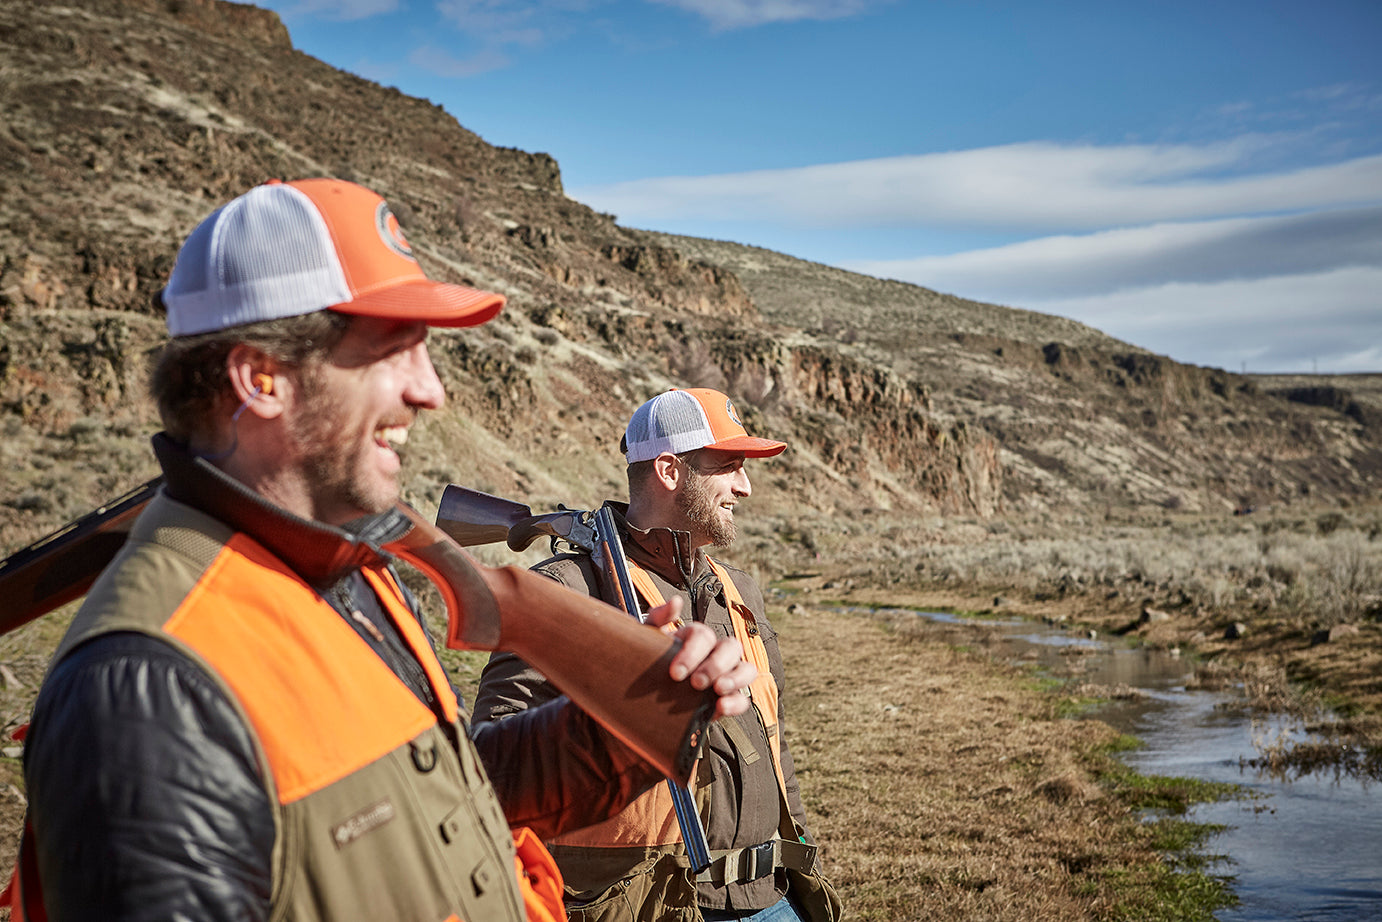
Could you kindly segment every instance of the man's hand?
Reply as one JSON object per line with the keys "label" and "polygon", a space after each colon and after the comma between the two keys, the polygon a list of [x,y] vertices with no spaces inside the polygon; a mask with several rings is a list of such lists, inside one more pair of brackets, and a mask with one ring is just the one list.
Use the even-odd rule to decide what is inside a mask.
{"label": "man's hand", "polygon": [[700,690],[712,688],[718,697],[714,719],[746,713],[750,703],[745,691],[757,675],[757,669],[743,659],[743,649],[735,638],[717,638],[713,630],[701,623],[683,623],[680,617],[683,600],[675,596],[647,613],[647,623],[657,626],[681,642],[670,664],[670,676],[675,681],[689,680],[693,688]]}

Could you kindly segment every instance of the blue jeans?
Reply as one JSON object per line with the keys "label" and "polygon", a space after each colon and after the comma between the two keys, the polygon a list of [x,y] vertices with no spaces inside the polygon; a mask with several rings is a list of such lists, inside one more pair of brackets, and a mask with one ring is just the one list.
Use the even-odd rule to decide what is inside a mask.
{"label": "blue jeans", "polygon": [[702,910],[703,922],[803,922],[802,918],[788,898],[785,897],[770,907],[746,915],[734,910]]}

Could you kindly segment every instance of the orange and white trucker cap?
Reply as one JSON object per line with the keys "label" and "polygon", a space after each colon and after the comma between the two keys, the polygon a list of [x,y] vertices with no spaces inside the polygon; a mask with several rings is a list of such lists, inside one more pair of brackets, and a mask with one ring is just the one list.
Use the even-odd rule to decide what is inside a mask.
{"label": "orange and white trucker cap", "polygon": [[421,321],[434,326],[473,326],[493,318],[505,304],[504,296],[426,278],[383,197],[357,184],[335,179],[307,179],[284,183],[277,179],[251,189],[212,213],[186,238],[162,295],[170,336],[184,336],[329,309],[348,314]]}
{"label": "orange and white trucker cap", "polygon": [[787,446],[782,442],[749,436],[733,404],[726,395],[713,389],[693,388],[689,389],[670,389],[646,402],[635,411],[627,427],[621,446],[629,464],[652,459],[665,452],[676,454],[706,448],[744,453],[748,457],[768,457],[780,454]]}

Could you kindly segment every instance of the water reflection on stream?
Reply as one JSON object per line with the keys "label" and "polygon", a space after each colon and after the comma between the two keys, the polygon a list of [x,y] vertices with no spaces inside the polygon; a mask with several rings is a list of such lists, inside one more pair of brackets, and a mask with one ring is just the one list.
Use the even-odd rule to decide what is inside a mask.
{"label": "water reflection on stream", "polygon": [[[1131,649],[1032,623],[983,619],[987,647],[993,654],[1040,665],[1057,675],[1075,674],[1088,683],[1143,689],[1145,695],[1102,705],[1094,716],[1143,741],[1146,747],[1123,756],[1127,764],[1145,774],[1170,775],[1243,785],[1260,797],[1194,806],[1188,818],[1230,827],[1207,843],[1206,851],[1229,856],[1230,862],[1210,869],[1213,873],[1232,874],[1240,906],[1216,914],[1221,922],[1357,922],[1382,919],[1382,812],[1378,803],[1379,786],[1348,777],[1310,776],[1289,782],[1264,776],[1243,762],[1259,754],[1257,744],[1295,731],[1281,721],[1252,720],[1235,693],[1186,690],[1193,666],[1164,651]],[[955,623],[956,615],[924,613],[927,619]]]}

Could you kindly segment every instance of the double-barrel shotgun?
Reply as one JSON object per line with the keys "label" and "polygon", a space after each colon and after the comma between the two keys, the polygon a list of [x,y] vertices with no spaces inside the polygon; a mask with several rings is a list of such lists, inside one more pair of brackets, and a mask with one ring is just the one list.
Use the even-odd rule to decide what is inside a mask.
{"label": "double-barrel shotgun", "polygon": [[[669,664],[678,642],[655,628],[637,622],[618,609],[517,566],[489,567],[476,562],[458,543],[403,502],[392,511],[395,527],[382,548],[419,569],[439,588],[448,612],[447,646],[459,649],[512,651],[548,676],[576,703],[668,777],[686,784],[717,701],[712,691],[699,692],[669,677]],[[157,495],[161,481],[154,480],[76,520],[0,562],[0,635],[85,594],[123,545],[137,514]],[[598,678],[590,663],[601,662]]]}
{"label": "double-barrel shotgun", "polygon": [[[548,537],[591,555],[593,563],[601,569],[612,594],[616,596],[616,606],[642,622],[647,616],[642,612],[614,517],[606,505],[592,512],[562,508],[559,512],[533,515],[529,506],[453,484],[444,490],[436,525],[461,544],[470,545],[505,541],[513,551],[523,551],[540,537]],[[667,781],[675,813],[693,872],[698,874],[711,864],[708,843],[695,801],[685,784],[669,777]],[[574,626],[563,627],[563,636],[569,636]],[[544,672],[537,663],[529,663]]]}

